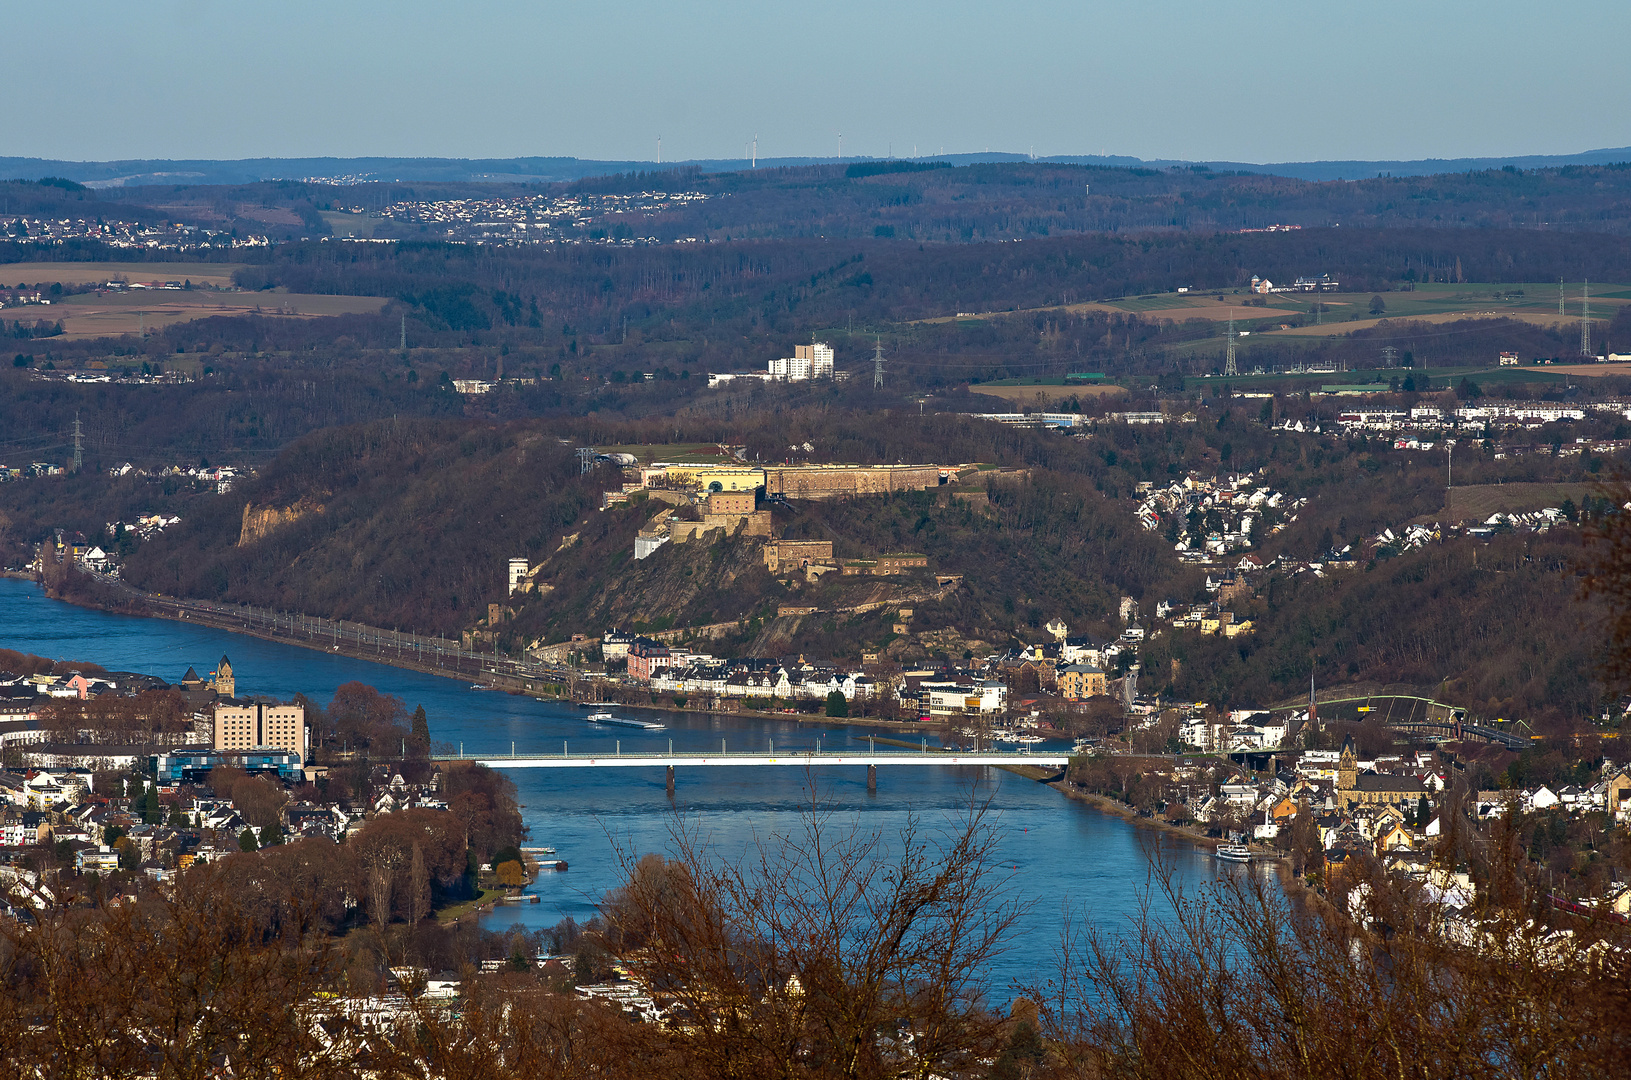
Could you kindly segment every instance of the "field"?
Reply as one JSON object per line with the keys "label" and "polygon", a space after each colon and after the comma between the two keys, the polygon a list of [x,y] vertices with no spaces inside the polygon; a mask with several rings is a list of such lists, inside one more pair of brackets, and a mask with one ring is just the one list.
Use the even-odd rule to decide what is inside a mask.
{"label": "field", "polygon": [[329,227],[334,237],[339,238],[355,237],[370,238],[374,235],[375,229],[382,223],[380,219],[368,215],[329,211],[319,211],[319,215]]}
{"label": "field", "polygon": [[384,298],[263,292],[141,290],[70,296],[51,306],[7,309],[7,316],[25,319],[46,318],[63,323],[65,338],[78,339],[139,334],[155,328],[217,316],[237,316],[252,313],[273,316],[309,318],[347,314],[378,313],[387,302]]}
{"label": "field", "polygon": [[196,285],[232,287],[232,274],[245,266],[241,263],[157,262],[128,263],[114,262],[20,262],[16,263],[0,263],[0,282],[6,285],[51,283],[74,284],[99,284],[116,280],[141,282],[190,280]]}
{"label": "field", "polygon": [[[1376,316],[1370,313],[1372,294],[1342,293],[1312,294],[1271,294],[1260,297],[1221,291],[1157,294],[1022,310],[1014,315],[1034,311],[1064,311],[1084,313],[1135,314],[1153,320],[1225,322],[1234,317],[1238,329],[1281,336],[1317,337],[1341,335],[1375,326],[1383,320],[1409,319],[1440,323],[1472,318],[1509,318],[1545,326],[1559,321],[1578,322],[1580,307],[1580,283],[1565,286],[1565,317],[1558,316],[1556,283],[1486,284],[1434,284],[1419,284],[1411,291],[1380,294],[1386,310]],[[1606,283],[1592,286],[1591,304],[1594,322],[1610,320],[1621,306],[1631,301],[1631,285]],[[983,313],[921,320],[936,323],[994,318],[1010,313]],[[1277,324],[1291,316],[1310,321],[1305,326],[1279,329]],[[1315,302],[1324,306],[1319,323],[1312,323]],[[1246,299],[1263,299],[1264,306],[1246,306]]]}
{"label": "field", "polygon": [[1560,506],[1565,499],[1571,499],[1578,507],[1587,496],[1603,494],[1600,485],[1588,483],[1524,483],[1517,483],[1456,487],[1449,490],[1446,507],[1441,513],[1420,519],[1424,523],[1431,521],[1482,521],[1497,513],[1519,513]]}

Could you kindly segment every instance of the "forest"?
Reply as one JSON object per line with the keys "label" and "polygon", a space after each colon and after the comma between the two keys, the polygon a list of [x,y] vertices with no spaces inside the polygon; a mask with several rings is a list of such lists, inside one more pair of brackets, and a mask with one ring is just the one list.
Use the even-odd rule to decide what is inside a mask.
{"label": "forest", "polygon": [[[1023,640],[1056,615],[1108,637],[1118,597],[1184,604],[1204,599],[1203,576],[1173,557],[1171,528],[1146,534],[1130,513],[1138,484],[1248,470],[1310,504],[1256,550],[1264,559],[1312,560],[1345,546],[1367,552],[1362,572],[1326,578],[1287,569],[1250,601],[1256,635],[1227,642],[1169,635],[1149,642],[1145,685],[1245,706],[1286,698],[1307,682],[1382,677],[1430,685],[1457,678],[1481,708],[1580,718],[1600,705],[1586,606],[1573,603],[1582,528],[1376,555],[1368,537],[1443,514],[1439,458],[1329,431],[1339,404],[1307,396],[1314,384],[1280,383],[1250,402],[1198,377],[1222,368],[1224,325],[1071,305],[1189,287],[1239,296],[1254,273],[1279,279],[1328,272],[1381,301],[1425,283],[1631,282],[1631,240],[1616,222],[1628,170],[1604,166],[1317,183],[1256,175],[1024,164],[921,168],[879,164],[592,178],[524,191],[583,198],[686,185],[711,195],[650,226],[703,237],[697,244],[500,246],[427,241],[351,245],[318,238],[191,256],[234,261],[236,287],[274,302],[280,291],[386,297],[382,313],[299,320],[263,314],[169,323],[138,337],[20,339],[11,365],[0,364],[0,449],[7,465],[67,460],[75,424],[83,431],[84,469],[0,484],[0,537],[7,565],[23,566],[54,528],[108,544],[134,586],[443,634],[469,630],[504,602],[498,642],[512,651],[625,622],[682,628],[735,623],[718,648],[852,658],[892,638],[882,616],[777,620],[780,604],[844,607],[840,584],[777,581],[742,539],[668,550],[664,559],[634,564],[629,550],[650,506],[596,507],[618,480],[606,467],[579,477],[574,446],[727,443],[752,460],[983,463],[1011,479],[948,492],[775,508],[775,527],[789,537],[833,538],[841,556],[919,550],[959,588],[918,608],[947,634],[902,656],[915,662]],[[1488,315],[1441,323],[1401,319],[1331,337],[1252,337],[1251,363],[1374,369],[1399,356],[1389,408],[1501,398],[1570,401],[1631,391],[1631,377],[1578,380],[1534,367],[1445,384],[1421,369],[1488,364],[1498,351],[1559,358],[1578,350],[1576,326]],[[346,203],[499,196],[510,186],[426,183],[348,187],[299,183],[85,190],[69,183],[7,184],[19,211],[67,214],[128,206],[219,223],[261,205],[315,227]],[[1598,482],[1616,475],[1615,455],[1558,456],[1564,441],[1626,438],[1625,423],[1593,420],[1527,435],[1543,450],[1516,454],[1496,435],[1456,451],[1459,483]],[[755,368],[814,335],[833,344],[849,381],[707,388],[707,373]],[[1036,403],[981,394],[987,382],[1098,371],[1123,391],[1113,397],[1039,392]],[[1051,401],[1088,421],[1079,438],[999,427],[966,416]],[[508,605],[501,567],[519,555],[544,568],[548,596]],[[6,242],[0,260],[74,259],[113,252]],[[1119,409],[1189,413],[1195,420],[1140,430],[1104,419]],[[1615,306],[1596,332],[1599,348],[1631,339],[1631,307]],[[1510,612],[1536,606],[1582,612],[1536,635]],[[158,512],[182,518],[147,540],[108,526]],[[214,464],[239,470],[230,490],[179,471]],[[490,393],[457,393],[453,378],[493,381]],[[170,382],[73,382],[125,372]],[[884,387],[867,378],[874,347],[885,354]],[[1237,232],[1277,221],[1305,226],[1290,232]],[[1270,430],[1292,419],[1326,433]]]}
{"label": "forest", "polygon": [[[1548,533],[1446,538],[1439,544],[1400,552],[1372,540],[1411,521],[1448,521],[1441,456],[1394,451],[1390,441],[1274,429],[1291,416],[1316,422],[1322,407],[1289,397],[1248,403],[1212,398],[1195,406],[1196,421],[1143,428],[1103,421],[1079,438],[942,414],[802,408],[723,419],[689,416],[633,421],[608,417],[549,421],[392,420],[326,430],[297,440],[229,493],[189,493],[173,503],[184,522],[128,550],[123,577],[141,589],[238,602],[451,636],[486,620],[490,603],[511,609],[495,632],[510,652],[620,625],[682,629],[736,623],[709,648],[739,655],[806,654],[855,662],[865,650],[888,647],[900,662],[960,661],[966,649],[998,649],[1043,637],[1041,625],[1056,617],[1101,640],[1119,634],[1118,598],[1182,605],[1209,600],[1201,571],[1178,562],[1171,545],[1183,522],[1146,532],[1134,520],[1138,483],[1261,470],[1262,483],[1308,502],[1294,516],[1267,514],[1254,554],[1265,563],[1286,560],[1235,607],[1257,632],[1230,640],[1173,632],[1145,644],[1143,686],[1238,708],[1294,698],[1314,674],[1322,685],[1377,680],[1453,688],[1481,711],[1560,722],[1596,714],[1606,691],[1596,669],[1597,608],[1577,598],[1587,553],[1582,540],[1603,502],[1591,493],[1617,469],[1616,457],[1556,456],[1549,447],[1512,457],[1498,440],[1457,450],[1457,485],[1482,492],[1509,483],[1575,483],[1575,521]],[[854,578],[808,583],[770,576],[751,537],[672,545],[642,563],[632,560],[633,535],[655,511],[645,501],[599,510],[600,493],[622,481],[609,464],[580,477],[573,445],[738,445],[750,460],[984,463],[942,490],[771,507],[775,529],[788,539],[832,539],[839,559],[908,549],[929,556],[931,573],[961,577],[949,595],[916,603],[918,624],[941,630],[940,644],[897,643],[886,613],[776,619],[780,604],[841,608]],[[142,480],[88,477],[36,488],[64,496],[15,506],[8,537],[21,544],[55,521],[92,533],[112,506],[135,506]],[[537,597],[506,596],[505,560],[524,555],[549,588]],[[1355,569],[1319,576],[1300,568],[1346,546],[1356,553]],[[1625,438],[1624,421],[1569,425],[1566,437]],[[1513,615],[1529,609],[1564,613],[1540,625]],[[273,510],[270,528],[248,532],[245,521]]]}
{"label": "forest", "polygon": [[[1625,197],[1631,178],[1627,165],[1575,165],[1530,169],[1509,167],[1432,175],[1315,181],[1194,166],[1158,168],[1042,162],[972,163],[927,169],[907,161],[824,164],[711,172],[689,167],[584,178],[556,183],[422,182],[343,185],[287,180],[237,184],[150,184],[89,190],[71,182],[0,181],[0,217],[21,213],[33,216],[173,220],[291,239],[329,235],[321,212],[354,207],[374,210],[403,201],[688,191],[710,196],[706,201],[656,214],[617,215],[595,227],[663,241],[821,238],[835,240],[887,237],[936,244],[1003,241],[1075,234],[1181,231],[1228,232],[1279,224],[1309,228],[1384,229],[1391,228],[1522,229],[1538,232],[1631,233]],[[380,235],[422,239],[424,228],[388,224]],[[590,230],[565,229],[565,239],[588,238]]]}

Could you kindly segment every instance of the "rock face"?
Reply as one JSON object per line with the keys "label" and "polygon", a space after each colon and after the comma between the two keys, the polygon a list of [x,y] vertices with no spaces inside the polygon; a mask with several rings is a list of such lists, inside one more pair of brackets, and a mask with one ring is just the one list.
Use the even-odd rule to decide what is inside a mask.
{"label": "rock face", "polygon": [[236,545],[241,548],[253,544],[280,527],[312,513],[321,513],[324,509],[322,505],[303,499],[285,508],[244,506],[240,535]]}

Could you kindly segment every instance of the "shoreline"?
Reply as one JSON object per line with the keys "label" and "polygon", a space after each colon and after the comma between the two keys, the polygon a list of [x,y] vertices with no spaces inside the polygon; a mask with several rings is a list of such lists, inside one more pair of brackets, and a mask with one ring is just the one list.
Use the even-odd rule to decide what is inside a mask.
{"label": "shoreline", "polygon": [[[488,690],[562,704],[574,708],[580,704],[721,717],[735,716],[789,721],[833,727],[858,726],[915,734],[938,732],[943,725],[874,717],[827,717],[823,715],[746,709],[726,710],[612,701],[579,703],[571,697],[541,692],[532,684],[543,681],[487,672],[469,673],[438,666],[414,663],[404,656],[358,648],[341,641],[327,644],[261,630],[245,624],[234,624],[230,618],[213,617],[209,609],[180,609],[173,611],[143,602],[146,598],[137,595],[138,610],[129,610],[76,598],[46,595],[46,599],[111,614],[195,624],[315,652],[342,656],[474,685],[479,684]],[[4,570],[3,576],[40,584],[33,574]]]}
{"label": "shoreline", "polygon": [[1175,825],[1155,817],[1143,818],[1134,809],[1107,797],[1080,789],[1066,779],[1047,783],[1067,799],[1085,803],[1101,813],[1119,818],[1139,827],[1171,835],[1214,850],[1222,843],[1222,839],[1209,837],[1191,828]]}

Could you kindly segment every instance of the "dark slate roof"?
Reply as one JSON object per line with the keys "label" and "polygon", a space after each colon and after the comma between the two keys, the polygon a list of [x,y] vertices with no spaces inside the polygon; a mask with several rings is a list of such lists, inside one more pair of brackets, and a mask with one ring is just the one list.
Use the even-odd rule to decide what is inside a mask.
{"label": "dark slate roof", "polygon": [[1426,789],[1419,777],[1369,773],[1356,777],[1355,791],[1385,792],[1425,793]]}

